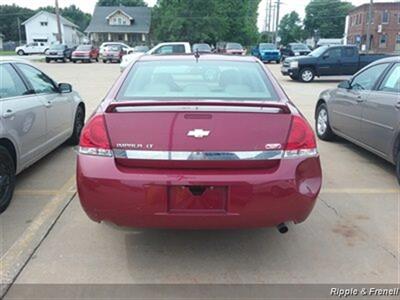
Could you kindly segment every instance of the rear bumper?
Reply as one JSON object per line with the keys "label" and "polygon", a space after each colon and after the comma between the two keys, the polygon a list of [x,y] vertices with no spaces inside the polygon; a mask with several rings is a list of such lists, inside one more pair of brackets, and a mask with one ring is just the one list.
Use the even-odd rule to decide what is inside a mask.
{"label": "rear bumper", "polygon": [[[83,155],[79,154],[77,161],[77,183],[80,200],[83,208],[89,217],[96,222],[110,222],[119,226],[163,228],[198,229],[241,228],[267,227],[274,226],[280,223],[292,221],[296,223],[302,222],[307,218],[311,211],[321,187],[321,171],[319,157],[310,158],[282,160],[278,167],[272,171],[260,169],[246,170],[207,170],[145,169],[126,168],[117,166],[113,158]],[[175,186],[193,186],[191,185],[226,187],[227,192],[226,205],[223,211],[204,210],[192,211],[171,211],[169,206],[171,202],[169,190]]]}
{"label": "rear bumper", "polygon": [[74,60],[89,60],[92,58],[89,56],[72,56],[71,59]]}
{"label": "rear bumper", "polygon": [[63,55],[46,55],[46,57],[44,58],[49,59],[55,60],[59,59],[63,59],[66,57]]}
{"label": "rear bumper", "polygon": [[281,55],[279,53],[277,54],[265,54],[260,56],[261,60],[264,62],[273,61],[277,61],[281,59]]}

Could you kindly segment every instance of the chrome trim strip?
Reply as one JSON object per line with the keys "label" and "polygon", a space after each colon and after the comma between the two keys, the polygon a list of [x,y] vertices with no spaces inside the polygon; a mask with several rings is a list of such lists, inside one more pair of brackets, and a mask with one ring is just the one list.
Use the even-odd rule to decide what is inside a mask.
{"label": "chrome trim strip", "polygon": [[280,108],[272,107],[248,107],[244,106],[232,107],[220,105],[216,106],[200,106],[193,105],[177,106],[170,105],[163,106],[127,106],[116,107],[115,110],[117,112],[151,112],[155,111],[160,112],[182,111],[187,112],[242,112],[265,113],[279,113],[282,111]]}
{"label": "chrome trim strip", "polygon": [[187,151],[171,151],[135,150],[113,149],[116,158],[136,159],[153,160],[175,160],[179,161],[194,160],[222,161],[237,160],[271,160],[282,159],[284,156],[284,150],[258,151],[204,151],[195,152]]}

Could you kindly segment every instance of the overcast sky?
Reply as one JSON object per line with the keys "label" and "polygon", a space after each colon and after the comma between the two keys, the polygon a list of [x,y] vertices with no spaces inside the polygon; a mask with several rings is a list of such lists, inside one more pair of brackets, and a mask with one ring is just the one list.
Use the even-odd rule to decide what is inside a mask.
{"label": "overcast sky", "polygon": [[[298,12],[302,18],[304,16],[304,9],[306,5],[311,1],[309,0],[282,0],[281,10],[280,17],[294,10]],[[18,5],[30,8],[35,9],[41,6],[54,5],[54,0],[0,0],[0,4],[12,4],[14,3]],[[94,7],[97,0],[59,0],[59,4],[61,7],[68,6],[74,4],[84,11],[89,13],[93,13]],[[259,16],[258,25],[261,30],[264,26],[264,23],[266,7],[267,0],[262,0],[259,7]],[[354,5],[358,5],[369,2],[368,0],[350,0]],[[153,6],[158,0],[145,0],[149,6]],[[374,2],[384,2],[389,0],[374,0]]]}

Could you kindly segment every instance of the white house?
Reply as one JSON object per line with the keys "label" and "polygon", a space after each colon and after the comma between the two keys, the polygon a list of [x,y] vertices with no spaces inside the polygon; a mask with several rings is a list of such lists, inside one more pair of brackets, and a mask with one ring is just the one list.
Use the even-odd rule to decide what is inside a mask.
{"label": "white house", "polygon": [[[22,23],[25,27],[26,37],[26,43],[39,42],[45,42],[50,44],[59,42],[57,40],[58,33],[57,18],[55,14],[45,11],[41,11],[36,14]],[[62,43],[71,46],[75,46],[81,43],[83,38],[83,34],[78,31],[79,27],[75,24],[60,16],[61,21]]]}

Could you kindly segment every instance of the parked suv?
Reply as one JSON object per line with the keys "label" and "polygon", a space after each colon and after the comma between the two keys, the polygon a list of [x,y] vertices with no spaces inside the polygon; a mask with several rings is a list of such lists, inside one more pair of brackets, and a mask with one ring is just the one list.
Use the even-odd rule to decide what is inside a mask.
{"label": "parked suv", "polygon": [[299,43],[290,43],[285,47],[281,48],[280,52],[281,52],[282,61],[283,59],[284,61],[287,57],[298,56],[308,55],[311,51],[309,47],[305,44]]}
{"label": "parked suv", "polygon": [[64,62],[68,61],[66,60],[71,60],[72,53],[74,49],[68,47],[67,45],[63,44],[55,44],[57,45],[52,45],[46,52],[46,57],[45,59],[47,63],[51,62],[52,60],[56,61],[61,60]]}

